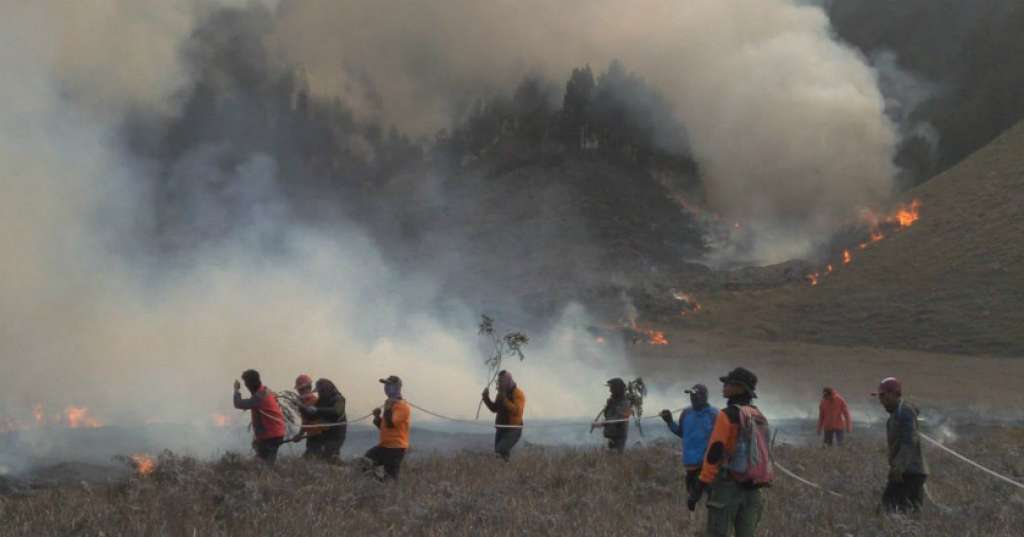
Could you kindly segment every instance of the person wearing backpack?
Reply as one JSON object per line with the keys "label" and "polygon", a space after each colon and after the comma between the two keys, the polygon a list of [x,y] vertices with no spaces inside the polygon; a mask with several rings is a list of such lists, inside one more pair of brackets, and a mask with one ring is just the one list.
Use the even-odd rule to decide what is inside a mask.
{"label": "person wearing backpack", "polygon": [[723,384],[722,392],[728,403],[725,409],[718,413],[697,485],[687,500],[688,508],[693,511],[707,488],[711,489],[707,504],[708,510],[707,537],[727,537],[733,531],[736,537],[752,537],[760,520],[763,509],[761,489],[770,485],[773,479],[773,470],[769,452],[767,420],[752,401],[756,396],[757,375],[739,366],[720,379]]}
{"label": "person wearing backpack", "polygon": [[697,384],[685,392],[690,396],[691,406],[683,410],[679,417],[678,423],[673,421],[671,411],[667,409],[661,411],[660,416],[665,421],[671,432],[680,438],[682,442],[682,460],[686,475],[685,481],[688,494],[695,490],[706,451],[718,412],[718,409],[708,403],[708,388],[702,384]]}

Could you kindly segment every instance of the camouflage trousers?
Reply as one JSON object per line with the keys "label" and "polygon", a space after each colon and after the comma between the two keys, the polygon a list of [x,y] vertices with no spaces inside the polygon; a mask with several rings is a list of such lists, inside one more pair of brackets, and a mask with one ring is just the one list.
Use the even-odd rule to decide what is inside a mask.
{"label": "camouflage trousers", "polygon": [[711,492],[707,504],[708,510],[707,537],[728,537],[734,532],[735,537],[753,537],[763,511],[763,501],[760,490],[742,486],[734,481],[720,477],[711,485]]}

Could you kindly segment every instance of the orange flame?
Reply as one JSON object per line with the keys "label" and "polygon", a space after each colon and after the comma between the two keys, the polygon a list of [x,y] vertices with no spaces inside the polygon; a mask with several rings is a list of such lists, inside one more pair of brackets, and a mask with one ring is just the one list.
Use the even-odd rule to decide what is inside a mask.
{"label": "orange flame", "polygon": [[806,276],[811,286],[815,286],[819,284],[820,274],[816,272],[815,273],[809,274]]}
{"label": "orange flame", "polygon": [[852,257],[849,251],[850,250],[844,250],[843,253],[843,264],[848,264],[852,261]]}
{"label": "orange flame", "polygon": [[231,417],[223,414],[212,414],[211,417],[215,425],[222,428],[227,427],[231,424]]}
{"label": "orange flame", "polygon": [[670,344],[662,331],[652,330],[645,330],[644,332],[648,338],[648,343],[652,345],[662,346]]}
{"label": "orange flame", "polygon": [[32,412],[36,425],[41,426],[45,424],[45,414],[43,406],[41,403],[36,403],[33,407]]}
{"label": "orange flame", "polygon": [[89,410],[85,407],[77,407],[71,406],[66,409],[65,415],[67,424],[70,428],[94,428],[101,427],[102,423],[93,417],[89,415]]}
{"label": "orange flame", "polygon": [[832,264],[828,264],[826,268],[826,273],[832,273],[833,271],[833,266]]}
{"label": "orange flame", "polygon": [[140,476],[145,476],[150,474],[156,469],[156,461],[148,455],[144,454],[134,454],[129,457],[133,462],[137,471]]}
{"label": "orange flame", "polygon": [[921,204],[920,200],[914,198],[910,204],[900,207],[895,214],[895,219],[899,224],[901,228],[906,228],[911,226],[920,218],[919,211]]}

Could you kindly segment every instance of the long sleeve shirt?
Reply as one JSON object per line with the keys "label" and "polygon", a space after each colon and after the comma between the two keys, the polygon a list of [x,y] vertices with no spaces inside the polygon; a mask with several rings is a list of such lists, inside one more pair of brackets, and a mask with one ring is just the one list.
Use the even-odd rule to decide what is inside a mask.
{"label": "long sleeve shirt", "polygon": [[489,394],[482,400],[490,411],[496,414],[495,421],[495,425],[522,425],[526,402],[525,393],[517,387],[513,387],[510,393],[497,393],[494,402],[490,399]]}
{"label": "long sleeve shirt", "polygon": [[379,430],[379,446],[386,448],[409,448],[409,436],[411,421],[411,411],[407,402],[402,399],[389,399],[385,404],[383,415],[375,417],[373,423]]}
{"label": "long sleeve shirt", "polygon": [[843,431],[852,432],[852,419],[846,402],[837,391],[830,397],[823,397],[819,405],[819,416],[817,428],[818,432],[827,431]]}
{"label": "long sleeve shirt", "polygon": [[901,400],[888,419],[886,424],[889,463],[891,468],[901,473],[927,475],[928,467],[923,455],[918,427],[918,409],[912,405]]}

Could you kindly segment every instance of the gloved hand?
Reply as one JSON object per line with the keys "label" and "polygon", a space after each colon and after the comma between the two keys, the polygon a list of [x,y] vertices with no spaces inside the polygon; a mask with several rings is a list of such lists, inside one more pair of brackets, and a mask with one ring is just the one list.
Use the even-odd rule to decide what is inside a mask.
{"label": "gloved hand", "polygon": [[311,415],[316,414],[316,407],[312,406],[306,406],[302,407],[302,409],[303,414]]}
{"label": "gloved hand", "polygon": [[701,481],[698,480],[693,491],[691,493],[687,500],[687,507],[690,512],[694,511],[696,507],[704,493],[705,488],[705,484]]}
{"label": "gloved hand", "polygon": [[233,384],[233,388],[236,392],[240,390],[241,384],[237,379],[236,379]]}
{"label": "gloved hand", "polygon": [[378,408],[374,408],[372,411],[372,415],[375,417],[379,418],[381,414],[381,410],[378,406]]}
{"label": "gloved hand", "polygon": [[488,399],[489,397],[489,386],[488,388],[484,388],[484,389],[481,394],[482,399]]}
{"label": "gloved hand", "polygon": [[671,424],[672,420],[672,416],[671,411],[667,409],[663,409],[660,413],[660,416],[666,423]]}

